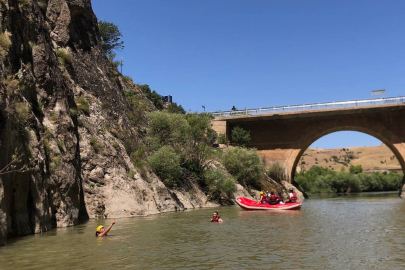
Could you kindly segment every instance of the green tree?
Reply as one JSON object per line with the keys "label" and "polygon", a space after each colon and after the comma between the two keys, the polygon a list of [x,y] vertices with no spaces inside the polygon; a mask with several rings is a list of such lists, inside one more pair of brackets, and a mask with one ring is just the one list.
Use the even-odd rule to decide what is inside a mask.
{"label": "green tree", "polygon": [[233,192],[237,190],[235,182],[233,178],[226,175],[225,172],[220,169],[211,169],[204,172],[205,183],[207,187],[208,191],[212,199],[217,199],[221,197],[225,197],[230,200]]}
{"label": "green tree", "polygon": [[179,186],[179,179],[182,173],[180,165],[180,157],[171,146],[164,146],[158,150],[149,157],[148,161],[152,169],[156,174],[164,183],[167,187],[175,187]]}
{"label": "green tree", "polygon": [[245,186],[249,185],[260,189],[260,181],[263,177],[265,170],[261,160],[256,150],[254,149],[249,149],[238,147],[234,147],[227,150],[223,155],[222,159],[222,163],[230,174],[236,178],[238,182]]}
{"label": "green tree", "polygon": [[123,37],[121,32],[118,27],[118,26],[113,23],[100,20],[98,24],[100,32],[102,39],[102,47],[106,54],[106,55],[110,55],[114,51],[118,50],[119,51],[123,49],[124,47],[124,41],[121,40],[122,36]]}
{"label": "green tree", "polygon": [[363,171],[362,167],[361,165],[357,165],[355,166],[351,165],[349,168],[349,172],[352,174],[356,174],[364,172]]}
{"label": "green tree", "polygon": [[250,142],[250,131],[248,131],[238,126],[234,126],[236,127],[232,128],[231,135],[232,140],[238,145],[240,146],[244,146],[248,143]]}
{"label": "green tree", "polygon": [[281,182],[284,178],[285,172],[285,168],[278,163],[280,162],[276,162],[269,168],[267,172],[268,176],[276,181]]}
{"label": "green tree", "polygon": [[162,110],[163,108],[163,104],[161,96],[154,90],[152,91],[149,86],[150,85],[144,84],[146,85],[139,85],[139,86],[141,90],[146,96],[155,106],[158,110]]}
{"label": "green tree", "polygon": [[177,105],[177,103],[170,103],[167,108],[167,111],[170,113],[184,114],[186,113],[184,109],[181,105]]}

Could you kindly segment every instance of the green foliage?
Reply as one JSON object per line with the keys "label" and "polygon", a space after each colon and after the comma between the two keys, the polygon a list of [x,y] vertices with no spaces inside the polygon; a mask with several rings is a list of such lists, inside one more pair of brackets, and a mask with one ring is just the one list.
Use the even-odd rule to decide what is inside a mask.
{"label": "green foliage", "polygon": [[59,62],[63,65],[70,64],[68,65],[72,64],[72,55],[69,53],[63,50],[57,49],[56,52],[58,59]]}
{"label": "green foliage", "polygon": [[152,169],[164,183],[167,187],[175,187],[179,185],[179,179],[182,173],[180,165],[180,156],[176,152],[173,147],[169,146],[164,146],[158,150],[149,157],[148,161]]}
{"label": "green foliage", "polygon": [[282,166],[277,162],[273,164],[272,165],[268,170],[267,173],[269,177],[276,181],[281,182],[285,177],[285,168]]}
{"label": "green foliage", "polygon": [[249,143],[250,141],[250,131],[248,131],[238,126],[234,126],[236,127],[232,128],[231,135],[232,141],[236,143],[237,145],[242,146],[243,146]]}
{"label": "green foliage", "polygon": [[235,182],[233,178],[226,175],[225,172],[220,169],[211,169],[205,171],[204,175],[205,183],[208,189],[208,192],[212,199],[218,199],[222,197],[231,198],[233,192],[237,190]]}
{"label": "green foliage", "polygon": [[149,86],[150,85],[144,84],[146,85],[139,85],[139,86],[141,90],[146,96],[154,105],[158,110],[162,110],[163,108],[163,104],[161,96],[154,90],[152,91]]}
{"label": "green foliage", "polygon": [[83,113],[88,116],[90,115],[90,111],[89,104],[88,100],[82,95],[78,97],[75,97],[75,101],[78,111]]}
{"label": "green foliage", "polygon": [[177,105],[177,103],[170,103],[167,108],[167,110],[169,113],[173,113],[184,114],[186,113],[184,109],[181,105]]}
{"label": "green foliage", "polygon": [[396,191],[401,187],[403,175],[394,172],[386,173],[376,173],[368,174],[360,172],[356,173],[356,169],[351,173],[343,172],[345,171],[335,172],[322,167],[314,166],[307,171],[303,171],[296,174],[295,179],[304,192],[315,194],[324,193],[343,193],[347,192],[376,191]]}
{"label": "green foliage", "polygon": [[128,176],[129,178],[133,179],[135,175],[135,172],[133,171],[129,171]]}
{"label": "green foliage", "polygon": [[28,120],[30,116],[30,111],[31,113],[30,107],[29,107],[23,102],[17,102],[14,104],[13,111],[13,119],[15,124],[20,127],[24,127],[28,121]]}
{"label": "green foliage", "polygon": [[46,10],[48,5],[46,0],[38,0],[37,2],[39,7],[44,10]]}
{"label": "green foliage", "polygon": [[133,126],[142,126],[144,125],[146,120],[145,116],[145,112],[149,111],[149,108],[139,95],[132,91],[126,91],[125,94],[127,100],[131,109],[131,110],[128,114],[128,116]]}
{"label": "green foliage", "polygon": [[84,125],[83,120],[81,118],[77,118],[78,124],[79,127],[83,127]]}
{"label": "green foliage", "polygon": [[352,174],[358,174],[363,172],[362,166],[361,165],[357,165],[355,166],[351,165],[349,168],[349,172]]}
{"label": "green foliage", "polygon": [[57,142],[58,148],[62,151],[64,151],[65,145],[63,141],[59,141]]}
{"label": "green foliage", "polygon": [[56,121],[58,118],[57,113],[53,111],[51,111],[50,114],[51,121]]}
{"label": "green foliage", "polygon": [[91,137],[90,140],[90,144],[93,148],[96,153],[98,153],[102,150],[103,146],[102,144],[98,142],[97,138],[93,137]]}
{"label": "green foliage", "polygon": [[46,155],[48,155],[49,157],[50,153],[50,144],[48,140],[46,138],[44,141],[44,148]]}
{"label": "green foliage", "polygon": [[120,51],[120,50],[124,49],[124,41],[120,40],[123,36],[118,27],[118,26],[113,23],[100,20],[98,23],[99,28],[102,39],[102,47],[105,52],[107,55],[112,53],[112,52],[116,50]]}
{"label": "green foliage", "polygon": [[112,145],[115,149],[119,149],[119,144],[116,142],[115,141]]}
{"label": "green foliage", "polygon": [[189,126],[188,122],[183,115],[166,113],[164,112],[156,111],[149,113],[147,117],[149,121],[149,137],[147,138],[148,146],[151,151],[155,151],[163,146],[168,145],[174,148],[176,152],[183,156],[186,155],[185,150],[186,146],[189,141],[187,137]]}
{"label": "green foliage", "polygon": [[218,143],[221,144],[229,144],[229,140],[227,139],[225,134],[219,134],[218,139]]}
{"label": "green foliage", "polygon": [[71,109],[70,110],[70,114],[72,118],[73,118],[77,117],[78,113],[77,109],[73,108]]}
{"label": "green foliage", "polygon": [[260,188],[259,183],[262,178],[265,171],[264,166],[261,161],[260,157],[255,149],[247,149],[238,147],[234,147],[227,150],[223,155],[222,159],[222,163],[230,174],[231,174],[236,178],[238,182],[245,186],[250,185],[257,188]]}
{"label": "green foliage", "polygon": [[125,83],[133,83],[133,81],[131,77],[123,75],[122,77],[122,81]]}
{"label": "green foliage", "polygon": [[12,43],[7,33],[4,33],[0,32],[0,55],[4,58],[7,54]]}

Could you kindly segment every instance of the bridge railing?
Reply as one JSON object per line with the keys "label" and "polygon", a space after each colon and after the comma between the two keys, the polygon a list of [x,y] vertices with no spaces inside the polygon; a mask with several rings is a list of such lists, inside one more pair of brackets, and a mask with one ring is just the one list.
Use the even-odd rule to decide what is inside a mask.
{"label": "bridge railing", "polygon": [[320,110],[324,109],[337,108],[353,107],[370,106],[376,106],[386,104],[394,104],[405,103],[405,99],[404,95],[399,97],[368,99],[355,100],[334,102],[330,102],[296,105],[282,106],[259,108],[230,111],[217,111],[212,113],[213,116],[218,117],[240,116],[243,115],[253,115],[269,113],[279,113],[297,111]]}

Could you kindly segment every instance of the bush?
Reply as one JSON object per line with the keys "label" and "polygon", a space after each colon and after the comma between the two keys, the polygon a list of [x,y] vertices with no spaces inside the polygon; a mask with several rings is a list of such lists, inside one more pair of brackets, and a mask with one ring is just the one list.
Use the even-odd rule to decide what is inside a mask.
{"label": "bush", "polygon": [[70,53],[66,52],[63,50],[57,49],[56,52],[59,62],[63,65],[70,64],[68,65],[72,64],[72,55]]}
{"label": "bush", "polygon": [[164,146],[154,153],[147,159],[152,169],[156,174],[163,182],[166,186],[170,188],[174,187],[179,186],[180,182],[179,179],[182,173],[180,165],[180,157],[171,146]]}
{"label": "bush", "polygon": [[259,183],[263,176],[265,170],[260,158],[255,149],[248,149],[237,147],[233,147],[235,148],[228,149],[224,154],[222,158],[222,163],[226,168],[230,174],[231,174],[236,178],[238,182],[245,186],[250,185],[257,188],[260,188]]}
{"label": "bush", "polygon": [[236,143],[236,144],[240,146],[244,146],[250,142],[250,131],[248,131],[238,126],[232,128],[231,135],[232,141]]}
{"label": "bush", "polygon": [[181,105],[177,105],[177,103],[170,103],[167,108],[167,111],[170,113],[172,113],[185,114],[185,110],[184,109]]}
{"label": "bush", "polygon": [[30,108],[23,102],[16,102],[14,105],[13,117],[14,121],[17,126],[22,127],[26,124],[30,116]]}
{"label": "bush", "polygon": [[78,111],[83,113],[88,116],[90,115],[90,111],[89,104],[88,100],[82,95],[80,96],[75,98],[75,101]]}
{"label": "bush", "polygon": [[98,138],[92,137],[90,139],[90,145],[92,146],[96,153],[99,153],[102,149],[103,148],[102,144],[99,143],[97,139]]}
{"label": "bush", "polygon": [[7,32],[5,33],[0,33],[0,55],[4,58],[7,54],[12,43],[10,39],[7,34]]}
{"label": "bush", "polygon": [[285,168],[282,166],[277,162],[276,162],[268,169],[267,173],[269,177],[276,181],[281,182],[283,179],[284,181],[285,172]]}
{"label": "bush", "polygon": [[222,170],[218,169],[206,170],[204,174],[205,183],[207,187],[209,194],[212,199],[218,199],[222,197],[231,198],[233,192],[237,190],[236,186],[235,181],[232,177],[228,177]]}
{"label": "bush", "polygon": [[228,144],[229,142],[227,139],[225,134],[219,134],[218,139],[218,143],[221,144]]}

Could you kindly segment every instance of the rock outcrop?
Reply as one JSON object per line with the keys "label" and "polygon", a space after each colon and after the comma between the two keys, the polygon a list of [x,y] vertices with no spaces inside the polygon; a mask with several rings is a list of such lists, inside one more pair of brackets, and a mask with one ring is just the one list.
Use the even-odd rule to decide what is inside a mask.
{"label": "rock outcrop", "polygon": [[[210,202],[197,184],[191,184],[183,190],[169,190],[152,172],[135,167],[128,154],[129,150],[141,137],[144,132],[144,118],[146,112],[154,109],[153,105],[131,81],[121,76],[102,51],[97,19],[93,12],[90,0],[33,0],[21,1],[1,0],[0,5],[1,32],[0,43],[0,74],[1,78],[0,93],[0,170],[12,160],[15,150],[22,156],[17,168],[23,164],[31,164],[31,171],[0,174],[0,245],[4,244],[7,237],[42,232],[57,227],[77,225],[79,220],[98,217],[129,217],[217,205]],[[124,94],[131,90],[145,106],[140,109],[130,107]]]}

